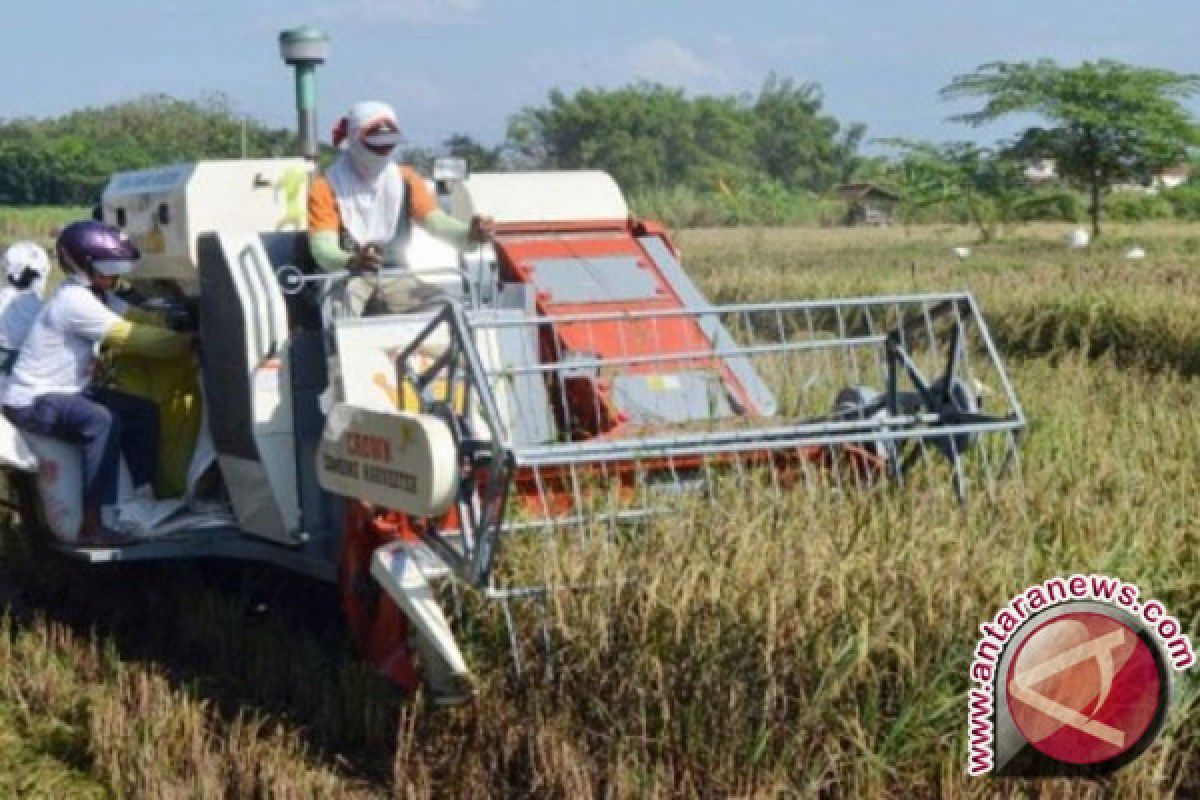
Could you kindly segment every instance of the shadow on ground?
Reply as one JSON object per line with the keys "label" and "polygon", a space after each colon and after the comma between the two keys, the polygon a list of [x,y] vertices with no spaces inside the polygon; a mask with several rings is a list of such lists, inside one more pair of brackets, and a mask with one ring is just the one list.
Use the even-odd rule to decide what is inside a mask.
{"label": "shadow on ground", "polygon": [[220,729],[240,717],[266,717],[298,731],[305,748],[320,763],[354,779],[376,783],[390,780],[399,724],[406,701],[401,691],[354,658],[332,586],[266,566],[214,561],[191,561],[91,566],[32,545],[11,525],[0,533],[5,546],[0,554],[0,603],[19,632],[43,619],[61,624],[85,640],[92,636],[110,643],[120,663],[149,665],[166,675],[172,688],[207,703],[217,713]]}

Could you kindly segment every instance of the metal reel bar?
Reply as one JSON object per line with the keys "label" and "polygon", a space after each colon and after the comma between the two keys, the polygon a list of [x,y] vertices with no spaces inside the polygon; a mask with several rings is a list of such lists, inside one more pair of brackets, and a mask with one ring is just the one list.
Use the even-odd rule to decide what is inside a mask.
{"label": "metal reel bar", "polygon": [[[447,304],[397,360],[398,374],[419,384],[427,409],[438,407],[431,388],[461,386],[467,399],[454,409],[463,478],[458,512],[463,544],[455,570],[476,584],[487,576],[503,530],[587,529],[653,515],[671,491],[694,491],[716,473],[766,471],[769,484],[778,488],[829,460],[824,454],[855,450],[877,456],[893,477],[908,481],[925,452],[936,452],[950,463],[955,491],[964,497],[968,481],[994,482],[998,465],[1007,462],[1026,420],[973,299],[966,293],[938,294],[547,316],[469,312]],[[454,340],[441,357],[417,370],[409,364],[439,326]],[[871,388],[860,407],[845,404],[845,390],[855,387]],[[677,334],[683,322],[702,333]],[[441,537],[430,526],[431,547]]]}

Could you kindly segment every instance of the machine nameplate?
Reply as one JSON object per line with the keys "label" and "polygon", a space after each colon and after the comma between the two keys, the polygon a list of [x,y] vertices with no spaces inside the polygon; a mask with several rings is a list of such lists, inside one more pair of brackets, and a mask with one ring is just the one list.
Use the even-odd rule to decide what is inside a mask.
{"label": "machine nameplate", "polygon": [[326,491],[419,516],[434,516],[445,512],[454,500],[456,452],[449,429],[441,419],[432,416],[402,412],[382,412],[341,404],[330,412],[317,455],[318,482]]}

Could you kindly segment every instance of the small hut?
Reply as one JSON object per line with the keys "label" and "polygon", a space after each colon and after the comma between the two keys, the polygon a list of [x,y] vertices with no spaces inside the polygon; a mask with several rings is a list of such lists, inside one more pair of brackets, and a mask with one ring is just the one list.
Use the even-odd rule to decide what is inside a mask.
{"label": "small hut", "polygon": [[849,226],[862,225],[886,226],[893,222],[896,207],[900,200],[900,196],[892,191],[871,183],[848,183],[837,187],[838,195],[848,206],[845,222]]}

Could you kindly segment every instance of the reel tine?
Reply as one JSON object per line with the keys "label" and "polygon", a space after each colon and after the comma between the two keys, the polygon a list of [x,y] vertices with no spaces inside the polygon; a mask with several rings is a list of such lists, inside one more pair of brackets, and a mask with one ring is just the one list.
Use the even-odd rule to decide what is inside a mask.
{"label": "reel tine", "polygon": [[967,499],[967,479],[963,462],[954,436],[949,436],[947,439],[951,453],[951,459],[953,474],[953,486],[957,501],[960,507],[965,507]]}
{"label": "reel tine", "polygon": [[545,666],[543,678],[547,683],[553,682],[555,675],[555,657],[549,623],[549,598],[544,594],[536,599],[539,609],[541,641]]}
{"label": "reel tine", "polygon": [[974,381],[975,375],[971,367],[970,356],[970,341],[972,329],[963,318],[961,304],[955,302],[953,309],[956,328],[961,332],[961,342],[958,357],[957,369],[964,379],[970,382]]}
{"label": "reel tine", "polygon": [[942,376],[941,400],[944,404],[949,402],[953,382],[956,377],[956,369],[959,362],[960,338],[961,328],[957,323],[953,326],[950,334],[951,338],[948,346],[945,366]]}
{"label": "reel tine", "polygon": [[515,679],[519,682],[523,675],[523,667],[515,623],[511,609],[509,597],[502,594],[499,600],[501,605],[510,647]]}

